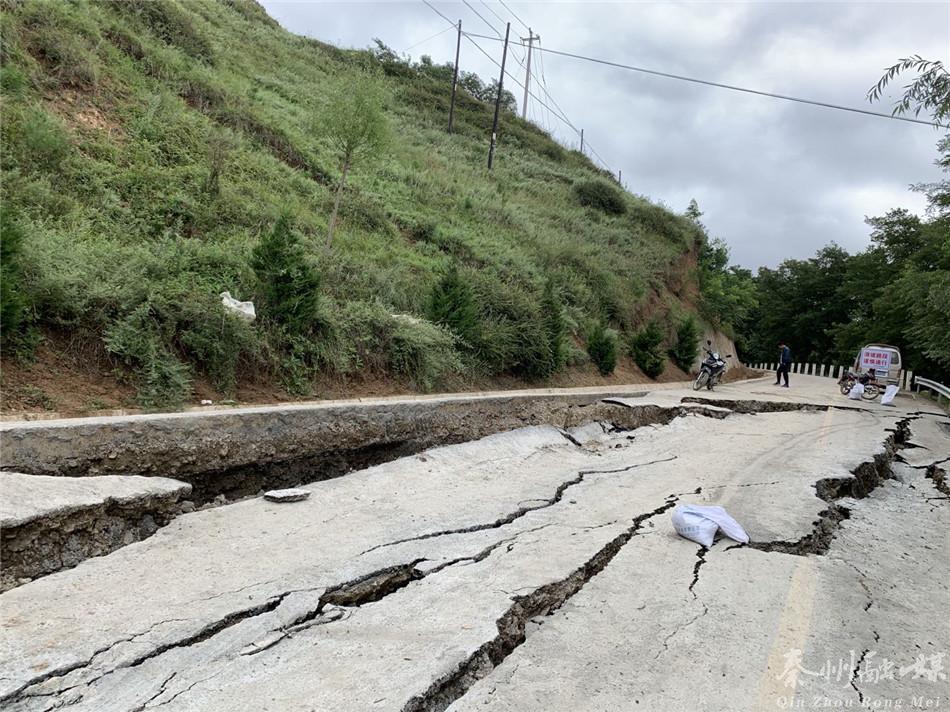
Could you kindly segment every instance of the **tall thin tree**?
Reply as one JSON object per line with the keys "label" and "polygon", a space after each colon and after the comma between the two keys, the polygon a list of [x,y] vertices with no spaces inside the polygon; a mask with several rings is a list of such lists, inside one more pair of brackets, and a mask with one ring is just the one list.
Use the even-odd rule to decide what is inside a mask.
{"label": "tall thin tree", "polygon": [[379,81],[373,76],[361,73],[340,83],[332,93],[328,104],[320,116],[317,129],[323,132],[339,157],[341,174],[328,227],[326,246],[330,250],[342,196],[350,170],[357,161],[371,157],[379,153],[388,141],[389,134],[387,121],[383,109],[383,93]]}

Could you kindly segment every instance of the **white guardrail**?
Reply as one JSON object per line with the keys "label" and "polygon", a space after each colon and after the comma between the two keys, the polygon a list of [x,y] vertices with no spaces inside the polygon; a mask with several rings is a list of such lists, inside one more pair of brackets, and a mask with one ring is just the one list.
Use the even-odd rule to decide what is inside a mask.
{"label": "white guardrail", "polygon": [[[837,381],[851,369],[849,365],[802,363],[794,362],[790,372],[795,374],[834,378]],[[912,371],[900,370],[898,374],[897,384],[903,391],[911,388],[914,381],[914,375]],[[750,367],[764,370],[775,371],[778,365],[776,362],[762,363],[750,364]]]}
{"label": "white guardrail", "polygon": [[[914,388],[919,392],[921,388],[927,389],[938,396],[938,400],[942,398],[950,399],[950,387],[929,379],[914,376],[913,371],[901,370],[898,374],[897,383],[901,389],[906,390]],[[806,363],[793,363],[791,373],[833,378],[840,381],[841,376],[849,371],[850,366]],[[748,367],[764,370],[775,371],[779,364],[774,363],[759,363],[749,364]]]}
{"label": "white guardrail", "polygon": [[940,383],[924,378],[917,377],[914,382],[917,391],[919,392],[921,388],[925,388],[938,395],[938,402],[940,397],[944,397],[950,399],[950,388]]}

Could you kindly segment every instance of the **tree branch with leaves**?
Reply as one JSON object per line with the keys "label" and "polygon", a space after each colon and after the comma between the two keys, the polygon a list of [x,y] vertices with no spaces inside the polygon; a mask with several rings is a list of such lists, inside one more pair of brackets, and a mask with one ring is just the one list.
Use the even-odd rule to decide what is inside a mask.
{"label": "tree branch with leaves", "polygon": [[900,75],[907,72],[916,72],[919,76],[904,87],[904,94],[895,104],[892,111],[893,115],[901,115],[912,111],[916,117],[923,111],[931,113],[936,124],[950,118],[950,74],[941,61],[924,59],[918,55],[901,59],[887,69],[875,86],[870,89],[867,94],[868,102],[883,101],[884,89]]}

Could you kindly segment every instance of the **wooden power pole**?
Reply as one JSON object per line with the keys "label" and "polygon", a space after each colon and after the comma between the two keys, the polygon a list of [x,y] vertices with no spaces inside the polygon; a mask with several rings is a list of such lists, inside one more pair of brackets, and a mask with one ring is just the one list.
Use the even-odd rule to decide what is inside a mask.
{"label": "wooden power pole", "polygon": [[462,33],[462,23],[460,19],[458,22],[458,30],[457,43],[452,90],[449,116],[448,121],[448,130],[451,134],[453,130],[453,122],[456,97],[458,83],[459,65],[460,45]]}
{"label": "wooden power pole", "polygon": [[580,151],[583,155],[584,151],[584,131],[583,127],[580,131]]}
{"label": "wooden power pole", "polygon": [[492,169],[494,152],[496,144],[501,99],[502,97],[505,68],[510,29],[510,23],[507,23],[506,32],[503,49],[503,55],[498,85],[492,129],[488,157],[488,170]]}
{"label": "wooden power pole", "polygon": [[528,45],[526,68],[526,77],[524,87],[524,96],[523,103],[522,118],[526,121],[529,91],[529,87],[531,72],[531,64],[533,41],[541,39],[539,35],[534,35],[529,26],[529,38],[521,38],[522,42],[527,41]]}

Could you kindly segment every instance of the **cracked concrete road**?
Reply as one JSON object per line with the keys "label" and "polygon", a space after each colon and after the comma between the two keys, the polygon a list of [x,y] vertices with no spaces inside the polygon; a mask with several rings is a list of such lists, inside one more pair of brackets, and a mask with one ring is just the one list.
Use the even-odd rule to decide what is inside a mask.
{"label": "cracked concrete road", "polygon": [[[950,570],[950,517],[942,470],[950,453],[950,418],[907,398],[891,409],[837,397],[830,379],[800,379],[790,394],[757,382],[727,385],[708,395],[666,390],[627,401],[679,408],[682,397],[713,398],[721,408],[696,407],[665,424],[622,430],[596,423],[566,432],[547,426],[526,428],[425,452],[310,486],[309,500],[283,505],[256,498],[180,516],[150,538],[0,594],[0,703],[7,710],[273,710],[744,710],[836,708],[942,708],[950,705],[950,627],[946,616]],[[747,547],[720,538],[708,551],[674,534],[668,510],[684,502],[722,504],[745,527],[752,541]]]}

